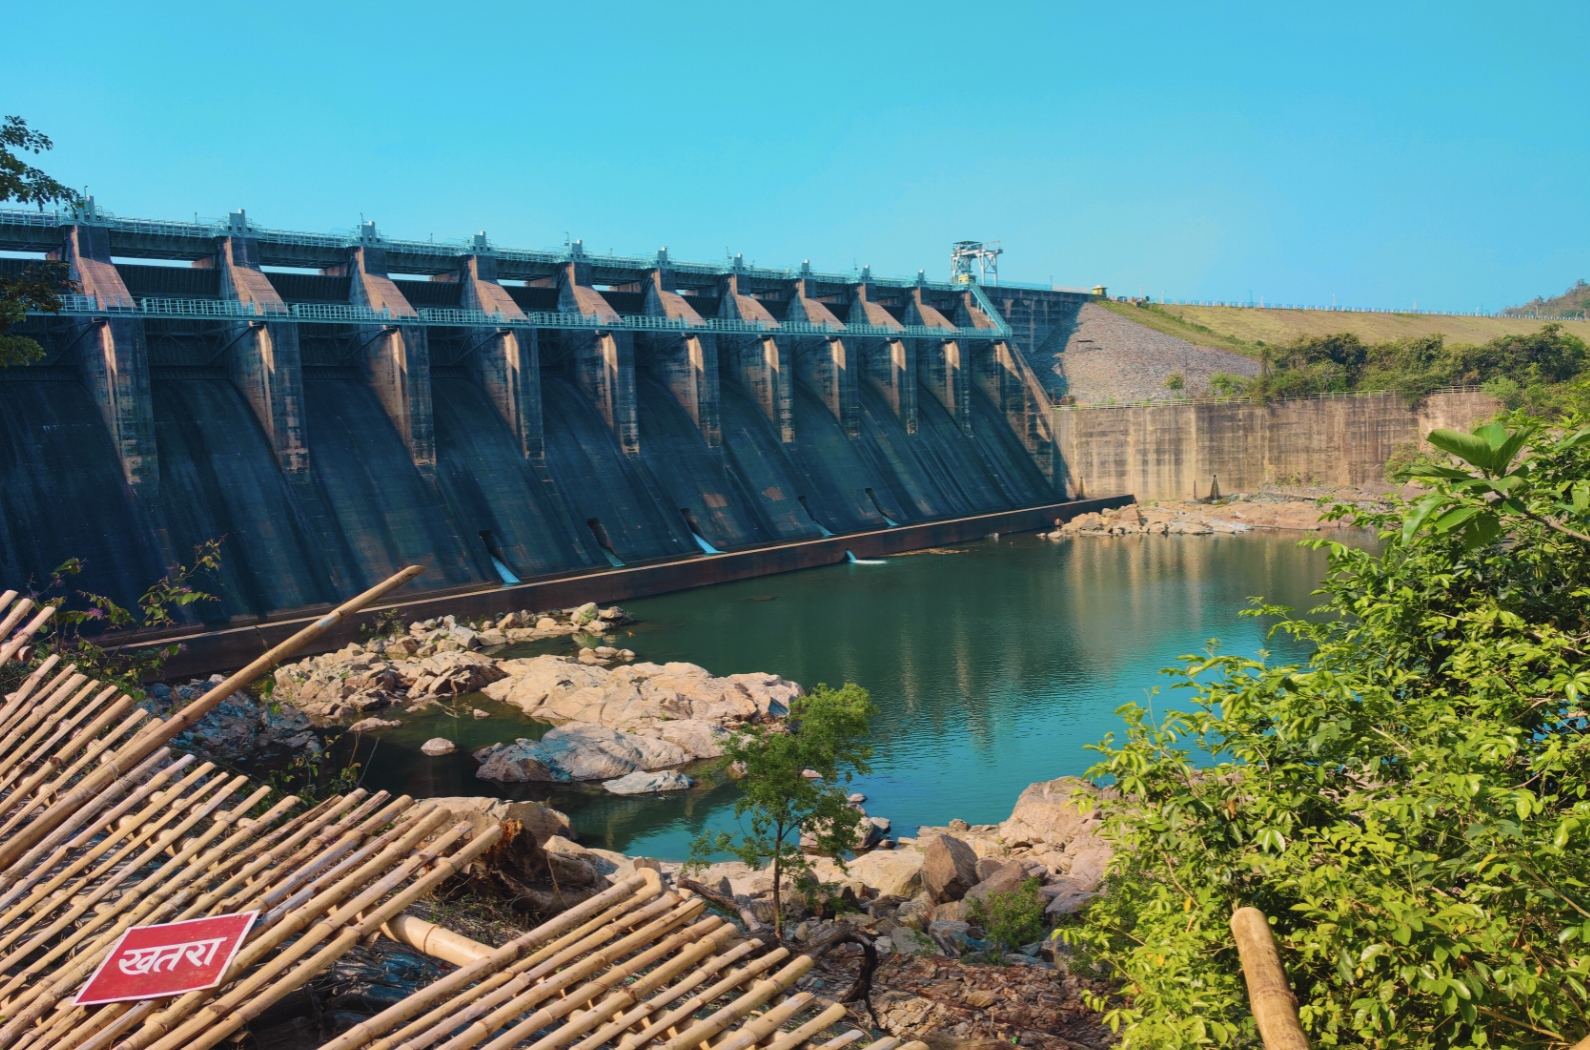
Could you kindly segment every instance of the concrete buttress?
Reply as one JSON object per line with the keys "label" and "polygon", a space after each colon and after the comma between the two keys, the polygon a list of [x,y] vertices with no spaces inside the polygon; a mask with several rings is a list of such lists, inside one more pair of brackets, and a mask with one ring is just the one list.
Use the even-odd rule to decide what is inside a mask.
{"label": "concrete buttress", "polygon": [[[719,348],[716,336],[708,334],[657,334],[647,334],[649,368],[668,388],[695,424],[709,448],[717,448],[722,444],[719,399]],[[643,309],[645,315],[699,323],[702,319],[685,297],[674,290],[670,272],[664,265],[650,275]]]}
{"label": "concrete buttress", "polygon": [[[137,318],[108,317],[87,321],[87,330],[75,341],[77,365],[84,381],[110,432],[125,480],[136,492],[152,494],[158,485],[159,473],[144,321]],[[81,294],[96,296],[101,306],[130,307],[135,303],[111,260],[109,229],[103,226],[80,224],[65,227],[61,251],[50,255],[69,264],[71,276]]]}
{"label": "concrete buttress", "polygon": [[[791,348],[787,340],[767,333],[760,335],[722,335],[718,337],[720,361],[758,407],[777,433],[782,445],[794,442],[792,374],[790,370]],[[753,320],[777,328],[777,322],[756,298],[739,294],[737,277],[731,276],[720,289],[720,317]]]}
{"label": "concrete buttress", "polygon": [[[282,471],[290,476],[308,475],[309,456],[304,415],[301,357],[298,326],[294,321],[259,319],[233,325],[228,356],[229,376],[260,422]],[[219,272],[219,294],[223,299],[256,306],[262,314],[286,316],[287,308],[259,264],[259,244],[248,236],[241,211],[231,216],[233,233],[220,239],[216,257],[197,261],[195,267],[215,267]]]}
{"label": "concrete buttress", "polygon": [[[916,395],[918,365],[915,343],[901,338],[870,338],[861,340],[858,347],[862,373],[870,384],[880,392],[898,417],[908,434],[915,434],[918,430]],[[898,330],[903,328],[886,309],[870,300],[871,290],[867,283],[854,286],[849,318],[851,324],[862,324]]]}
{"label": "concrete buttress", "polygon": [[350,276],[350,302],[392,316],[389,323],[359,325],[361,375],[377,396],[414,462],[423,474],[434,475],[436,459],[427,331],[417,312],[387,275],[386,251],[375,234],[373,222],[360,226],[361,242],[349,250],[349,262],[343,267],[329,268],[325,273]]}
{"label": "concrete buttress", "polygon": [[[962,432],[968,435],[972,434],[972,419],[970,403],[970,375],[965,367],[962,345],[954,339],[919,340],[917,350],[918,383],[943,405]],[[939,310],[923,301],[921,289],[914,289],[903,319],[907,325],[953,329],[954,325]]]}
{"label": "concrete buttress", "polygon": [[[539,459],[544,453],[543,409],[540,380],[538,335],[536,329],[503,326],[496,329],[471,330],[470,370],[477,383],[483,388],[514,435],[518,447],[526,458]],[[525,314],[497,280],[497,261],[494,255],[481,253],[463,257],[459,278],[462,284],[460,307],[500,315],[507,321],[525,321]]]}
{"label": "concrete buttress", "polygon": [[[570,353],[575,381],[589,396],[626,453],[638,453],[640,448],[634,372],[634,336],[628,330],[598,329],[593,332],[565,329],[561,335]],[[617,321],[619,316],[596,289],[589,285],[589,264],[575,260],[560,266],[558,281],[560,311],[575,312],[598,321],[608,320]]]}
{"label": "concrete buttress", "polygon": [[[793,340],[796,376],[813,390],[833,414],[848,437],[858,438],[862,429],[857,385],[858,379],[854,350],[837,334],[832,337],[800,337]],[[787,321],[830,326],[841,332],[844,326],[826,304],[808,297],[806,280],[797,280],[794,285],[787,315]]]}
{"label": "concrete buttress", "polygon": [[[1017,347],[991,332],[990,342],[972,341],[974,380],[999,409],[1050,483],[1064,494],[1064,467],[1059,464],[1054,429],[1052,402]],[[957,320],[962,328],[994,329],[993,321],[974,303],[972,293],[963,293],[957,312]]]}

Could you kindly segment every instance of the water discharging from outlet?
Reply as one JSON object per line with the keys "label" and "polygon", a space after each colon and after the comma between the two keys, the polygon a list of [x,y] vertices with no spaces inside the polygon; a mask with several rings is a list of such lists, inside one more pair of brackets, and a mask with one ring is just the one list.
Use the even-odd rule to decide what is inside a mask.
{"label": "water discharging from outlet", "polygon": [[886,559],[860,559],[855,556],[851,550],[846,549],[846,563],[864,565],[879,565],[886,564]]}

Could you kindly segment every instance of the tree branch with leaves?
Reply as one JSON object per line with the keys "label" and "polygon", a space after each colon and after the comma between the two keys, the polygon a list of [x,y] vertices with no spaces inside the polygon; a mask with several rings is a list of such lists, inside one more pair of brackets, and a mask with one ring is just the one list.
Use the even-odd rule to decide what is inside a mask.
{"label": "tree branch with leaves", "polygon": [[771,864],[775,933],[782,935],[782,881],[785,874],[807,875],[811,868],[800,843],[803,835],[812,840],[815,851],[836,857],[843,868],[844,855],[854,849],[861,813],[849,804],[845,787],[855,775],[868,773],[872,747],[866,740],[875,708],[866,689],[849,682],[838,690],[822,685],[794,701],[783,724],[754,725],[732,738],[725,750],[726,760],[743,767],[742,794],[733,811],[737,819],[749,817],[739,834],[705,833],[692,842],[689,866],[694,871],[706,866],[714,854],[729,853],[755,869]]}
{"label": "tree branch with leaves", "polygon": [[[75,290],[67,263],[49,261],[30,263],[19,276],[0,274],[0,367],[28,364],[43,357],[43,351],[35,339],[7,334],[11,326],[25,320],[29,311],[59,312],[63,304],[61,296]],[[41,154],[54,146],[47,136],[29,127],[22,117],[11,115],[0,126],[0,203],[15,201],[40,207],[51,203],[79,204],[81,195],[28,162],[23,153]]]}

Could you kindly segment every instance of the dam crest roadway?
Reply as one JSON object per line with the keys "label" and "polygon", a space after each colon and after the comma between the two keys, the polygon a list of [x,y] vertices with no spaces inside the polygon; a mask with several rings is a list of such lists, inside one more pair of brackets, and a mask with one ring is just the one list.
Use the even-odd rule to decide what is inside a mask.
{"label": "dam crest roadway", "polygon": [[590,255],[577,240],[560,253],[495,247],[483,234],[452,244],[385,239],[371,222],[344,236],[261,229],[240,211],[217,223],[111,217],[90,203],[75,213],[0,211],[2,269],[18,273],[34,257],[68,262],[77,288],[59,315],[32,314],[12,331],[39,341],[43,359],[0,371],[0,571],[42,583],[65,560],[84,560],[71,586],[128,603],[206,540],[226,538],[208,621],[243,623],[311,610],[417,562],[426,590],[463,590],[699,556],[1054,505],[1068,497],[1047,396],[1025,356],[1059,349],[1087,293],[834,273],[678,261]]}

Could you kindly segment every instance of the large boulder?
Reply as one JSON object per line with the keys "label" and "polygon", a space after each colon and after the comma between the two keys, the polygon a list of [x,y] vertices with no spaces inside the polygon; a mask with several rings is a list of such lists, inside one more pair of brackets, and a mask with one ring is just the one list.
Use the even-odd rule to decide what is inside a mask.
{"label": "large boulder", "polygon": [[562,725],[547,732],[540,741],[519,740],[513,745],[496,744],[476,752],[475,757],[484,764],[477,774],[480,778],[507,782],[609,780],[640,770],[655,770],[681,765],[692,757],[673,743],[589,723],[576,722]]}
{"label": "large boulder", "polygon": [[847,866],[850,877],[856,878],[882,895],[910,899],[922,892],[922,874],[925,858],[922,852],[915,850],[888,850],[867,853],[848,862]]}
{"label": "large boulder", "polygon": [[1086,782],[1076,777],[1063,777],[1051,781],[1034,783],[1026,788],[1019,797],[1010,817],[999,828],[1006,847],[1036,846],[1041,844],[1064,849],[1079,837],[1090,837],[1101,822],[1096,811],[1085,816],[1078,810],[1071,796],[1079,789],[1097,791]]}
{"label": "large boulder", "polygon": [[469,797],[437,797],[423,802],[447,810],[452,823],[468,821],[475,835],[499,825],[504,833],[481,858],[471,865],[471,871],[507,876],[510,885],[538,882],[548,877],[550,870],[545,844],[573,835],[567,816],[550,807],[537,802],[511,802],[491,798]]}
{"label": "large boulder", "polygon": [[923,887],[936,903],[959,900],[980,881],[977,875],[977,856],[970,846],[958,839],[947,835],[940,835],[925,843],[924,858],[921,876]]}
{"label": "large boulder", "polygon": [[[969,889],[965,895],[965,900],[985,900],[991,894],[1000,894],[1012,892],[1020,888],[1031,876],[1021,860],[1012,860],[1000,866],[981,881]],[[979,869],[988,862],[979,862]]]}

